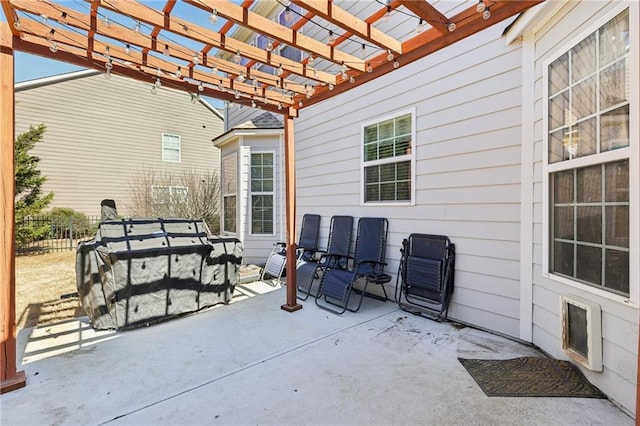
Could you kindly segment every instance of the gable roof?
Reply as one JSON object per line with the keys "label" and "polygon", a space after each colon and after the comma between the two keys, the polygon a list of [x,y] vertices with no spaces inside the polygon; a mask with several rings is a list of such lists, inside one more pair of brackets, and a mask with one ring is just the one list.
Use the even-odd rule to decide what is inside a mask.
{"label": "gable roof", "polygon": [[230,140],[233,136],[240,136],[246,134],[241,132],[242,130],[253,129],[255,132],[263,134],[278,134],[282,133],[284,127],[283,122],[279,120],[276,116],[269,112],[265,112],[252,118],[229,129],[225,132],[212,140],[215,146],[221,146]]}
{"label": "gable roof", "polygon": [[236,126],[229,130],[238,129],[245,129],[249,128],[262,129],[279,129],[283,128],[283,123],[275,116],[269,112],[265,112],[249,120]]}

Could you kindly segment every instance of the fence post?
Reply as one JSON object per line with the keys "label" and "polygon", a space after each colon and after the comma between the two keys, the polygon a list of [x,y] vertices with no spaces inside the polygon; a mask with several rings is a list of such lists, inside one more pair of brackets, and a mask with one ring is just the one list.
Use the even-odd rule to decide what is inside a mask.
{"label": "fence post", "polygon": [[73,219],[71,216],[69,219],[69,249],[70,251],[73,250]]}

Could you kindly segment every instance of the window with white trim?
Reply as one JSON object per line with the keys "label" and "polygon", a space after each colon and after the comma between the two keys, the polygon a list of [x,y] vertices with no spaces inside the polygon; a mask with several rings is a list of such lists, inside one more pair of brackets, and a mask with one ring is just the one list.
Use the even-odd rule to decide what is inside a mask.
{"label": "window with white trim", "polygon": [[362,153],[363,157],[362,172],[363,179],[362,198],[364,203],[384,203],[413,202],[414,156],[413,142],[415,138],[415,111],[408,111],[372,122],[366,123],[362,126]]}
{"label": "window with white trim", "polygon": [[168,162],[181,162],[181,138],[179,135],[175,135],[163,133],[162,136],[162,160]]}
{"label": "window with white trim", "polygon": [[628,297],[630,290],[629,239],[630,234],[629,211],[630,102],[629,59],[629,11],[625,10],[550,63],[546,69],[548,105],[548,153],[547,163],[549,198],[549,273]]}
{"label": "window with white trim", "polygon": [[223,208],[223,220],[222,229],[224,232],[235,233],[237,232],[237,185],[237,155],[233,154],[224,158],[222,162],[222,186]]}
{"label": "window with white trim", "polygon": [[179,207],[187,202],[188,188],[183,186],[164,186],[152,185],[151,190],[153,210],[156,215],[163,217],[178,216],[182,209]]}
{"label": "window with white trim", "polygon": [[274,180],[275,176],[274,152],[264,152],[262,153],[251,153],[251,160],[250,192],[251,206],[251,234],[267,234],[272,235],[274,232]]}

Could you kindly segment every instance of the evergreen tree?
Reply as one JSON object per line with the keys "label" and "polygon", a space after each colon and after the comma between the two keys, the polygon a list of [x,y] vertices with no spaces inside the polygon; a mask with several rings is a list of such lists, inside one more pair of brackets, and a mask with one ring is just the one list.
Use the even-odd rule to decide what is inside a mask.
{"label": "evergreen tree", "polygon": [[16,242],[18,246],[43,238],[49,233],[49,224],[25,223],[24,218],[40,214],[50,203],[54,195],[52,192],[42,195],[42,186],[46,180],[38,168],[39,158],[29,153],[35,145],[42,140],[46,127],[43,123],[35,127],[31,125],[29,130],[19,135],[15,143],[15,203],[16,225]]}

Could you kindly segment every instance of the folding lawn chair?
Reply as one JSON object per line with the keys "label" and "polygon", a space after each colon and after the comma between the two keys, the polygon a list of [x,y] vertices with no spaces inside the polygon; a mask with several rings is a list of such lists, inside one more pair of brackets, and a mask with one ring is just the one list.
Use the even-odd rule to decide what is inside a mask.
{"label": "folding lawn chair", "polygon": [[401,281],[400,287],[396,281],[396,297],[401,309],[415,313],[424,313],[437,320],[446,319],[450,299],[453,291],[455,262],[455,246],[447,236],[423,234],[412,234],[403,241],[402,255],[398,277]]}
{"label": "folding lawn chair", "polygon": [[[316,214],[304,214],[302,221],[300,235],[297,247],[297,258],[309,258],[318,250],[317,246],[318,242],[321,216]],[[270,254],[262,271],[261,280],[264,280],[266,276],[270,276],[274,278],[279,282],[283,274],[286,263],[286,243],[282,242],[276,242]]]}
{"label": "folding lawn chair", "polygon": [[[347,310],[355,312],[360,308],[364,295],[372,296],[366,292],[367,285],[371,282],[382,285],[385,281],[379,278],[388,277],[384,273],[386,244],[387,240],[388,221],[384,218],[369,218],[365,217],[359,219],[354,256],[335,255],[327,254],[322,261],[326,262],[316,298],[316,304],[320,307],[342,315]],[[348,306],[351,293],[356,280],[365,277],[364,287],[360,293],[360,299],[355,309]],[[382,286],[385,297],[381,300],[387,300],[386,290]],[[344,258],[350,261],[344,263]]]}
{"label": "folding lawn chair", "polygon": [[336,215],[331,218],[329,234],[326,252],[318,252],[324,254],[321,258],[324,262],[319,262],[320,259],[313,258],[309,259],[302,258],[298,260],[297,267],[297,288],[303,296],[298,298],[305,301],[311,293],[311,289],[313,285],[314,279],[318,277],[318,270],[328,266],[325,261],[331,260],[337,262],[335,266],[344,265],[346,268],[346,262],[350,249],[353,230],[353,217]]}

